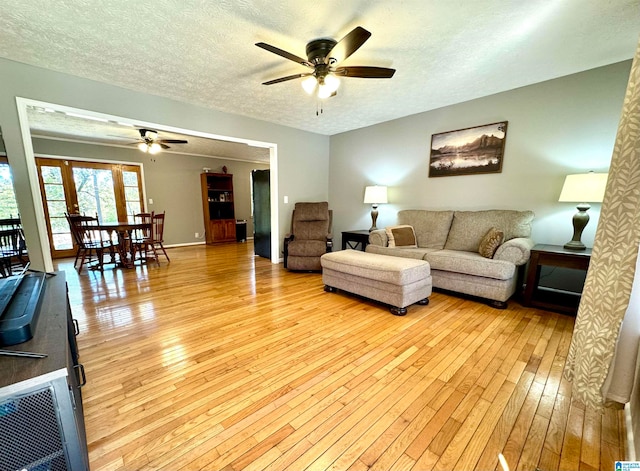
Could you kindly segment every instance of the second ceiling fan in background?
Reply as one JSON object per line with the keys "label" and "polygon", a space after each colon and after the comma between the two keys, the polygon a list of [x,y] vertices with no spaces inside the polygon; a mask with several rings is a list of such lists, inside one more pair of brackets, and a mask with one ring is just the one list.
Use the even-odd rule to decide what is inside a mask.
{"label": "second ceiling fan in background", "polygon": [[141,138],[134,144],[143,152],[155,154],[164,149],[165,150],[171,148],[166,144],[187,144],[189,141],[182,139],[159,139],[158,132],[150,129],[140,128],[138,130]]}
{"label": "second ceiling fan in background", "polygon": [[365,43],[372,34],[359,25],[338,42],[332,39],[317,39],[308,43],[306,47],[307,60],[271,45],[261,42],[255,45],[259,47],[306,67],[313,69],[313,71],[291,75],[268,81],[262,84],[270,85],[295,79],[306,77],[302,84],[304,89],[310,94],[317,93],[318,98],[323,99],[335,95],[340,83],[338,77],[369,78],[390,78],[395,74],[395,69],[367,66],[348,66],[338,67],[339,64],[351,55]]}

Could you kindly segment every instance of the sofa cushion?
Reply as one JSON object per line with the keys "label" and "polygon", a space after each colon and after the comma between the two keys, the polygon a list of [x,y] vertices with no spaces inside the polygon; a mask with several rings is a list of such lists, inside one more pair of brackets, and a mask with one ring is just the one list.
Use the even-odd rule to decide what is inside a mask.
{"label": "sofa cushion", "polygon": [[374,253],[384,255],[394,256],[406,258],[410,258],[420,260],[424,260],[427,253],[435,251],[435,249],[416,248],[404,247],[387,247],[371,244],[366,247],[365,251],[369,253]]}
{"label": "sofa cushion", "polygon": [[417,247],[415,233],[413,227],[409,225],[400,225],[396,226],[389,226],[385,228],[388,238],[388,247]]}
{"label": "sofa cushion", "polygon": [[508,261],[488,259],[475,252],[454,251],[445,249],[445,250],[429,252],[424,259],[429,262],[432,270],[437,270],[460,273],[470,275],[491,278],[501,280],[506,280],[514,277],[516,268],[514,264]]}
{"label": "sofa cushion", "polygon": [[[436,249],[442,249],[445,245],[453,217],[454,211],[405,210],[398,211],[398,224],[405,225],[411,225],[414,229],[418,247]],[[476,243],[476,250],[478,245]]]}
{"label": "sofa cushion", "polygon": [[493,258],[494,255],[499,246],[502,244],[504,237],[504,233],[493,226],[485,235],[482,239],[479,245],[478,250],[479,254],[486,258]]}
{"label": "sofa cushion", "polygon": [[455,211],[450,230],[444,248],[451,250],[460,250],[470,252],[477,252],[480,243],[485,234],[493,227],[503,231],[505,241],[518,237],[529,237],[531,232],[531,225],[534,215],[533,211],[495,210],[485,211]]}

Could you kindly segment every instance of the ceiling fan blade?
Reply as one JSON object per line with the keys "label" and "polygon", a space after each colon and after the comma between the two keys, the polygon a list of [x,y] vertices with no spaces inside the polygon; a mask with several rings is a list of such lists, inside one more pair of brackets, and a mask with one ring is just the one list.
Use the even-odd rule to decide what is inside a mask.
{"label": "ceiling fan blade", "polygon": [[358,26],[349,33],[336,44],[327,55],[324,63],[334,65],[341,62],[347,58],[365,43],[371,35],[371,33],[363,28]]}
{"label": "ceiling fan blade", "polygon": [[257,46],[275,54],[297,63],[301,65],[309,67],[313,67],[313,65],[307,61],[307,60],[276,47],[262,42],[254,44]]}
{"label": "ceiling fan blade", "polygon": [[334,73],[340,76],[360,78],[390,78],[395,74],[395,69],[365,66],[351,66],[347,67],[341,67],[336,69]]}
{"label": "ceiling fan blade", "polygon": [[300,73],[302,74],[297,74],[284,77],[283,77],[269,81],[263,83],[263,85],[269,85],[282,82],[291,80],[296,79],[307,76],[312,75],[311,73]]}
{"label": "ceiling fan blade", "polygon": [[156,141],[156,143],[158,143],[162,149],[166,149],[165,150],[170,148],[171,147],[161,142]]}
{"label": "ceiling fan blade", "polygon": [[162,140],[158,140],[155,142],[170,144],[187,144],[188,142],[187,140],[173,139],[160,139]]}

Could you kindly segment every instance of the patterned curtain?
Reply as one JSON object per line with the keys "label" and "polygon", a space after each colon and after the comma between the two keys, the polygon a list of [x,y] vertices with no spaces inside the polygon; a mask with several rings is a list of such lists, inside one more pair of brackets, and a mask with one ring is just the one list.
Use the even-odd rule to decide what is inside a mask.
{"label": "patterned curtain", "polygon": [[[598,408],[608,405],[603,392],[603,387],[611,366],[620,331],[620,327],[628,306],[633,283],[640,239],[640,42],[632,66],[610,167],[608,181],[597,230],[591,260],[577,317],[573,336],[565,369],[565,377],[572,382],[573,397],[587,405]],[[627,359],[635,362],[636,357]]]}

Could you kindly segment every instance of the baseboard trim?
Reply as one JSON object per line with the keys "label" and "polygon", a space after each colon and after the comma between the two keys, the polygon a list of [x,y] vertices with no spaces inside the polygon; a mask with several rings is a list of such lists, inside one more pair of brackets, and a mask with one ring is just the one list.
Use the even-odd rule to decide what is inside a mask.
{"label": "baseboard trim", "polygon": [[[193,246],[200,245],[204,245],[207,243],[204,241],[201,241],[197,242],[185,243],[169,244],[165,244],[164,247],[167,248],[180,247]],[[247,237],[246,241],[247,240],[253,240],[253,237]],[[240,243],[242,242],[237,242]]]}
{"label": "baseboard trim", "polygon": [[631,411],[631,406],[629,402],[624,405],[624,414],[626,435],[625,438],[625,457],[626,461],[636,461],[636,451],[634,438],[632,418]]}
{"label": "baseboard trim", "polygon": [[203,240],[202,242],[182,243],[176,244],[164,245],[165,248],[184,247],[186,246],[205,245],[205,243]]}

